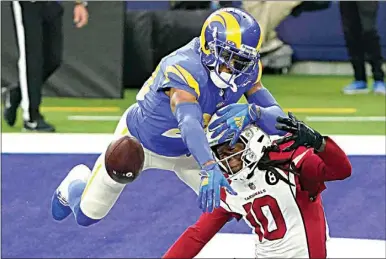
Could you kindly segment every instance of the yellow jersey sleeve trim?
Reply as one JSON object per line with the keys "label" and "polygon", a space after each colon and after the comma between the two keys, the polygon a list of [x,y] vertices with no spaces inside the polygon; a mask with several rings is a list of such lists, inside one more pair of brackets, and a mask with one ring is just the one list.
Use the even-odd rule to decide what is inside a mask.
{"label": "yellow jersey sleeve trim", "polygon": [[176,65],[176,66],[178,70],[182,75],[187,83],[189,87],[193,88],[197,95],[200,96],[200,91],[198,82],[195,79],[191,74],[191,73],[186,70],[182,67],[178,65]]}

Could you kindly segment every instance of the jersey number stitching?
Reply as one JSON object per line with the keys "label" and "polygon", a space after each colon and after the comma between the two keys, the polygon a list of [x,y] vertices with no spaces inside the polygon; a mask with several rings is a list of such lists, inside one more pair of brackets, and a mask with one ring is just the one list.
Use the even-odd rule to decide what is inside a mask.
{"label": "jersey number stitching", "polygon": [[[247,213],[246,218],[251,225],[255,230],[255,232],[258,236],[260,241],[262,241],[263,237],[267,240],[273,241],[274,240],[282,239],[287,231],[287,229],[284,218],[276,200],[271,196],[267,195],[262,197],[254,199],[253,202],[248,203],[242,206]],[[271,215],[274,222],[267,221],[270,220],[265,216],[263,211],[263,207],[268,207]],[[269,230],[268,226],[273,225],[275,222],[276,228],[273,230]]]}

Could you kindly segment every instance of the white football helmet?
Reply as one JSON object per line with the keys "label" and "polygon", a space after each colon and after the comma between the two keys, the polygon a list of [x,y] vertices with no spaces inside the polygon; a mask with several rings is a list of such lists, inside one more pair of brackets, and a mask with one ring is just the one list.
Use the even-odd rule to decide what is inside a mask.
{"label": "white football helmet", "polygon": [[[225,158],[221,159],[220,158],[217,151],[218,146],[222,144],[229,143],[232,136],[224,141],[220,142],[219,140],[223,135],[223,133],[215,138],[212,137],[214,130],[211,131],[207,130],[206,135],[214,157],[216,161],[219,165],[222,170],[227,174],[229,179],[233,181],[237,180],[242,181],[246,180],[252,176],[252,172],[256,169],[257,164],[264,154],[265,147],[271,146],[272,143],[268,135],[255,125],[250,125],[244,129],[240,136],[239,140],[243,143],[245,147],[244,149],[229,156]],[[234,156],[241,155],[241,159],[243,164],[242,169],[237,172],[233,172],[229,164],[228,160]],[[219,117],[215,113],[209,123],[210,124]]]}

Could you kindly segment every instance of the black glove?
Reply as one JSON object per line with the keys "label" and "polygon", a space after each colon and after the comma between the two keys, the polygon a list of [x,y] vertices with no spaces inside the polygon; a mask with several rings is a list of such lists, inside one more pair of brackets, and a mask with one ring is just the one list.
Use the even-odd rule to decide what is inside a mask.
{"label": "black glove", "polygon": [[288,118],[280,117],[280,115],[277,119],[278,124],[275,125],[276,129],[282,130],[293,134],[282,138],[275,141],[278,145],[286,143],[294,140],[293,144],[283,150],[285,152],[289,151],[294,150],[300,146],[311,147],[318,151],[321,149],[324,139],[322,135],[308,126],[303,122],[298,120],[291,112],[288,112]]}

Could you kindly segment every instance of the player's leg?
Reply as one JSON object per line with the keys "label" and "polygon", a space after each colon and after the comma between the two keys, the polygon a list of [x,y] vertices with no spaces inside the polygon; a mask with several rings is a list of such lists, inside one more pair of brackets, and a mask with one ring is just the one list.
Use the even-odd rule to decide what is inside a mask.
{"label": "player's leg", "polygon": [[59,221],[64,219],[71,213],[71,209],[69,205],[68,199],[69,195],[69,185],[73,182],[86,183],[88,179],[91,174],[91,170],[85,165],[81,164],[72,168],[66,177],[57,189],[52,197],[52,206],[51,204],[52,215],[54,219]]}
{"label": "player's leg", "polygon": [[358,11],[358,7],[356,2],[346,1],[340,1],[340,7],[341,21],[346,45],[350,59],[354,72],[354,82],[346,86],[342,91],[346,94],[364,93],[368,93],[366,74],[365,67],[365,59],[364,42],[361,23]]}
{"label": "player's leg", "polygon": [[87,226],[97,222],[106,216],[115,203],[121,193],[126,185],[114,181],[108,174],[105,167],[105,153],[102,153],[97,160],[94,166],[91,176],[86,183],[78,182],[69,187],[70,191],[73,191],[74,195],[69,199],[70,206],[75,216],[76,220],[79,225]]}
{"label": "player's leg", "polygon": [[[78,224],[83,226],[87,226],[96,223],[106,215],[114,204],[122,191],[125,185],[115,182],[107,173],[104,162],[105,151],[103,152],[97,160],[92,171],[84,165],[79,165],[73,168],[59,186],[53,195],[52,204],[52,214],[54,219],[59,220],[64,220],[72,211]],[[126,117],[128,110],[123,115],[115,130],[114,139],[129,134],[126,124]],[[146,166],[146,157],[145,159],[145,168]]]}
{"label": "player's leg", "polygon": [[384,73],[382,69],[383,60],[381,52],[380,39],[377,28],[377,16],[379,5],[378,1],[368,1],[366,2],[357,2],[358,10],[363,31],[363,35],[365,51],[367,55],[367,59],[371,65],[372,69],[373,77],[374,81],[373,85],[373,89],[374,93],[386,95],[386,90],[384,80]]}
{"label": "player's leg", "polygon": [[201,182],[200,175],[200,168],[197,163],[193,156],[188,156],[184,155],[177,157],[168,157],[160,155],[146,149],[144,149],[145,155],[145,168],[148,169],[153,168],[171,171],[175,172],[178,177],[198,194],[199,188]]}
{"label": "player's leg", "polygon": [[198,194],[200,186],[201,181],[200,172],[200,168],[197,163],[195,159],[191,156],[189,157],[182,157],[176,161],[175,160],[174,166],[172,170],[173,171],[175,172],[177,176],[197,194]]}
{"label": "player's leg", "polygon": [[280,47],[285,44],[278,38],[275,30],[282,20],[283,20],[290,14],[293,9],[301,3],[301,1],[287,1],[283,2],[267,1],[244,1],[243,5],[246,11],[250,13],[258,22],[261,28],[262,34],[262,44],[261,48],[260,53],[264,53],[272,51]]}

